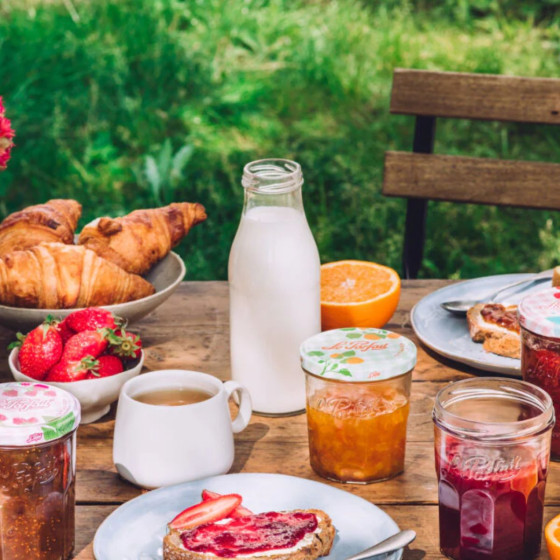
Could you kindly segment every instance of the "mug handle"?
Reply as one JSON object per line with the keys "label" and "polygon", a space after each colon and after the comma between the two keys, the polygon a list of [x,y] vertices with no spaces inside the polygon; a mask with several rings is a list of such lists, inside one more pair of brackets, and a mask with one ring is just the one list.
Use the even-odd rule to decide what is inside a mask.
{"label": "mug handle", "polygon": [[228,401],[234,393],[237,398],[236,399],[239,403],[239,410],[237,415],[232,422],[232,427],[233,433],[238,433],[246,428],[250,420],[252,413],[252,404],[249,391],[242,385],[235,381],[228,381],[224,383],[224,386]]}

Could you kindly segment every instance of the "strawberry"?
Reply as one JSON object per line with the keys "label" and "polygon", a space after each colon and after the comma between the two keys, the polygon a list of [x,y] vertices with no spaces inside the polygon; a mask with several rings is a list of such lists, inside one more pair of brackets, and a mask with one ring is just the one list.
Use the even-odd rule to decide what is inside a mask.
{"label": "strawberry", "polygon": [[89,355],[79,360],[70,361],[63,359],[52,368],[49,371],[45,379],[46,381],[55,382],[71,382],[86,379],[88,373],[96,367],[97,363],[95,359]]}
{"label": "strawberry", "polygon": [[68,326],[71,329],[76,333],[89,330],[95,330],[101,328],[109,328],[113,329],[117,327],[117,325],[113,316],[109,311],[101,308],[91,307],[92,308],[81,309],[69,314],[66,319]]}
{"label": "strawberry", "polygon": [[109,334],[105,329],[81,331],[74,335],[67,341],[62,354],[62,359],[66,361],[78,361],[87,356],[91,356],[96,359],[99,356],[106,350],[109,343],[108,338]]}
{"label": "strawberry", "polygon": [[87,379],[91,379],[107,377],[120,373],[124,371],[123,363],[117,356],[107,355],[102,355],[96,360],[97,364],[87,375]]}
{"label": "strawberry", "polygon": [[67,319],[66,318],[59,323],[58,323],[57,327],[60,335],[64,345],[75,333],[68,325]]}
{"label": "strawberry", "polygon": [[169,528],[182,530],[198,526],[202,524],[215,522],[225,518],[242,503],[242,497],[237,494],[228,494],[199,503],[186,509],[177,515],[169,524]]}
{"label": "strawberry", "polygon": [[[240,505],[234,510],[230,513],[228,517],[232,518],[236,518],[254,515],[252,511],[242,505]],[[221,497],[222,495],[216,492],[211,491],[206,489],[202,490],[202,500],[205,501]]]}
{"label": "strawberry", "polygon": [[139,336],[120,328],[119,330],[115,331],[115,335],[120,338],[119,342],[110,342],[111,346],[110,350],[112,354],[128,360],[134,360],[140,358],[142,346],[142,342]]}
{"label": "strawberry", "polygon": [[9,349],[20,346],[18,358],[20,371],[26,375],[38,380],[43,380],[48,371],[60,360],[63,348],[63,344],[55,323],[50,316],[46,321],[31,331],[25,336],[21,333],[17,334],[18,341],[11,344]]}

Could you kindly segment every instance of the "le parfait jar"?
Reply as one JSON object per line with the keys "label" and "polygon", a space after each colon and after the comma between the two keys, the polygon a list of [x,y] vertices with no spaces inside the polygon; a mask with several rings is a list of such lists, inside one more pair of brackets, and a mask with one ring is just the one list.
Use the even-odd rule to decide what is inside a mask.
{"label": "le parfait jar", "polygon": [[496,378],[473,378],[449,384],[437,394],[433,414],[435,433],[435,459],[438,482],[440,547],[444,555],[455,560],[530,560],[540,553],[545,487],[548,470],[551,432],[554,421],[554,412],[550,396],[539,387],[520,380]]}
{"label": "le parfait jar", "polygon": [[0,510],[0,560],[68,560],[72,555],[74,547],[75,517],[75,464],[76,432],[80,419],[80,404],[74,396],[61,389],[38,383],[0,383],[0,488],[2,503]]}
{"label": "le parfait jar", "polygon": [[411,341],[395,333],[381,329],[342,328],[324,332],[304,341],[300,350],[302,366],[306,376],[307,416],[311,468],[322,477],[339,482],[364,484],[392,478],[404,470],[406,435],[412,371],[416,363],[416,347]]}
{"label": "le parfait jar", "polygon": [[523,299],[518,307],[518,315],[521,328],[521,367],[523,379],[542,388],[551,396],[555,411],[556,423],[552,433],[551,456],[553,460],[560,461],[560,427],[558,420],[560,413],[560,288],[550,288],[528,295]]}

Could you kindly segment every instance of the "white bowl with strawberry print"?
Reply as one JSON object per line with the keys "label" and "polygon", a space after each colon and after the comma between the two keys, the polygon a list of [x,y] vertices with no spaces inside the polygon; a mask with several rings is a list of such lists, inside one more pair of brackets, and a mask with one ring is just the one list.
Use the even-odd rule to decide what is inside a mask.
{"label": "white bowl with strawberry print", "polygon": [[[133,362],[133,366],[120,373],[106,377],[68,382],[61,382],[39,381],[41,383],[63,389],[74,395],[79,400],[81,407],[81,424],[87,424],[93,422],[108,413],[110,409],[110,405],[118,399],[121,387],[130,379],[136,376],[141,372],[144,360],[144,353],[142,350],[138,361]],[[37,380],[22,373],[19,369],[19,362],[18,358],[19,348],[14,348],[9,355],[9,366],[15,380],[27,382],[37,383]]]}

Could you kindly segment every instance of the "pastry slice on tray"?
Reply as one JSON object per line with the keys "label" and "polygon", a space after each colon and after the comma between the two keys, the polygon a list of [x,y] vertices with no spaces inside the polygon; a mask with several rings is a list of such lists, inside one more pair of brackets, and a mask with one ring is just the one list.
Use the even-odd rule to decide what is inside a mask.
{"label": "pastry slice on tray", "polygon": [[15,251],[0,257],[0,304],[15,307],[49,309],[63,309],[109,305],[136,300],[154,294],[155,288],[140,276],[128,273],[116,265],[102,258],[85,247],[58,243],[44,243],[23,251]]}
{"label": "pastry slice on tray", "polygon": [[137,210],[125,216],[117,218],[103,217],[85,226],[79,237],[79,244],[93,250],[100,256],[114,263],[128,272],[142,275],[148,272],[152,266],[168,254],[194,226],[206,219],[205,209],[201,204],[184,202],[171,204],[161,208]]}
{"label": "pastry slice on tray", "polygon": [[28,249],[43,242],[58,242],[66,244],[74,244],[74,233],[81,214],[82,206],[77,201],[70,199],[52,199],[43,204],[31,206],[7,216],[0,224],[0,257],[12,251]]}

